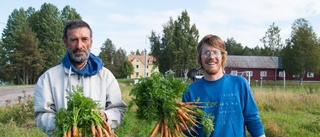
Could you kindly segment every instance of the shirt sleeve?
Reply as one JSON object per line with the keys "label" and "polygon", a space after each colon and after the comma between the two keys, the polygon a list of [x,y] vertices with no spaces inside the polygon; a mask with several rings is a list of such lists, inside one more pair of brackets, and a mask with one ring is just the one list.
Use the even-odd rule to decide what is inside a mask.
{"label": "shirt sleeve", "polygon": [[116,79],[113,79],[110,85],[107,89],[107,93],[106,106],[104,111],[107,117],[108,121],[107,121],[108,123],[111,127],[113,129],[119,126],[122,122],[124,118],[124,114],[127,109],[127,105],[123,102],[121,93],[119,85]]}
{"label": "shirt sleeve", "polygon": [[248,83],[246,83],[245,88],[246,93],[244,94],[246,95],[245,100],[245,107],[243,112],[244,116],[244,119],[245,125],[247,128],[252,137],[257,137],[264,134],[264,128],[261,120],[260,120],[258,108],[256,104],[253,96],[252,93],[251,89]]}
{"label": "shirt sleeve", "polygon": [[39,79],[36,85],[34,93],[34,115],[36,123],[37,126],[45,133],[50,136],[53,135],[54,130],[55,132],[56,127],[54,123],[54,117],[56,112],[55,109],[55,105],[51,95],[50,88],[48,85],[48,80],[45,75],[42,75]]}

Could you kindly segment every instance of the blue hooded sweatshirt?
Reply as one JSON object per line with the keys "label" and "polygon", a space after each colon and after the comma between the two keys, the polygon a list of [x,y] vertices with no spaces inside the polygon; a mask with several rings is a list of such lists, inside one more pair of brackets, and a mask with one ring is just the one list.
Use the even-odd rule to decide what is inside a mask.
{"label": "blue hooded sweatshirt", "polygon": [[[251,92],[251,89],[247,81],[243,77],[237,76],[233,76],[228,74],[224,74],[224,76],[218,80],[214,81],[208,81],[203,78],[189,85],[188,89],[184,93],[182,100],[184,102],[197,101],[195,100],[200,99],[199,102],[215,102],[216,105],[207,108],[203,108],[204,111],[214,116],[215,117],[214,124],[214,130],[209,137],[246,137],[246,132],[245,128],[247,128],[252,137],[256,137],[264,134],[264,131],[262,123],[258,114],[258,109],[255,102]],[[193,134],[195,136],[202,137],[206,137],[201,127],[196,129],[199,135]]]}
{"label": "blue hooded sweatshirt", "polygon": [[68,51],[62,60],[62,63],[65,67],[69,69],[71,67],[72,67],[72,71],[79,75],[86,77],[87,76],[91,76],[97,74],[103,66],[104,65],[101,59],[93,54],[91,53],[90,52],[89,58],[87,62],[87,63],[83,69],[79,70],[78,70],[72,65],[70,59]]}

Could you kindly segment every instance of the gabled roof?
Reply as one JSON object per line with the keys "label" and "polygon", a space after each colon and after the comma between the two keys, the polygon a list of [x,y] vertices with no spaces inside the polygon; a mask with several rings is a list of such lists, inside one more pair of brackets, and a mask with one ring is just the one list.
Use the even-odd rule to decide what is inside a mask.
{"label": "gabled roof", "polygon": [[[129,54],[128,56],[128,60],[131,62],[136,59],[139,59],[144,65],[146,60],[145,59],[145,55],[143,54],[139,55],[135,55]],[[147,61],[150,60],[152,61],[147,62],[150,64],[154,64],[152,63],[156,61],[156,59],[152,56],[147,55]]]}
{"label": "gabled roof", "polygon": [[258,68],[273,69],[278,68],[276,69],[280,69],[282,68],[281,59],[280,61],[279,57],[271,56],[242,56],[232,55],[228,55],[227,58],[226,64],[226,68]]}

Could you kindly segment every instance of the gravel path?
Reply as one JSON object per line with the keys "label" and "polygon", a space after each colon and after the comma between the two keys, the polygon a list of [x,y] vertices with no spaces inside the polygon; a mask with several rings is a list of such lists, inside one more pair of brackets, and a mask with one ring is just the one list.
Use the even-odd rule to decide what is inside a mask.
{"label": "gravel path", "polygon": [[23,91],[25,91],[25,93],[27,96],[29,95],[33,96],[34,88],[36,86],[32,85],[25,85],[21,86],[0,86],[0,106],[1,106],[5,105],[9,103],[15,102],[17,101],[19,96],[24,97],[24,95]]}

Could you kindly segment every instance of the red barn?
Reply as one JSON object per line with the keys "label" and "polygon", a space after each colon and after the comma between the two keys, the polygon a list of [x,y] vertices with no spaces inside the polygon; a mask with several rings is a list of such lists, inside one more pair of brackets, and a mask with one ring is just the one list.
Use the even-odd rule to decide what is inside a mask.
{"label": "red barn", "polygon": [[[246,56],[228,55],[227,58],[225,72],[229,74],[236,75],[241,75],[248,79],[253,80],[261,80],[259,79],[268,80],[283,80],[284,72],[282,65],[282,61],[281,58],[273,56]],[[315,73],[313,72],[307,72],[307,76],[304,77],[304,81],[320,81],[320,75],[315,75]],[[297,80],[297,79],[294,75],[290,75],[286,74],[285,76],[286,80]]]}

